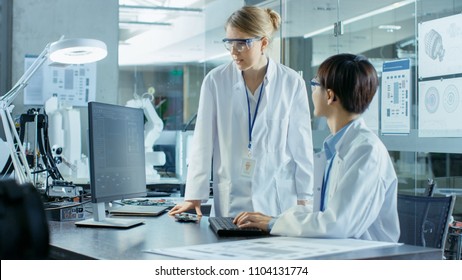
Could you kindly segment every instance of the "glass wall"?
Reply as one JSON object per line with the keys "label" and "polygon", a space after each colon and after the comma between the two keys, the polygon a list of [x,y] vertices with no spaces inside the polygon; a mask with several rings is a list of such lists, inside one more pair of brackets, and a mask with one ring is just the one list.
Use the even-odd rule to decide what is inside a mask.
{"label": "glass wall", "polygon": [[[369,126],[374,129],[386,145],[394,161],[399,180],[399,191],[409,193],[422,193],[429,178],[434,179],[438,187],[437,193],[444,194],[455,192],[461,195],[462,181],[462,151],[461,126],[453,123],[453,118],[457,118],[456,112],[462,113],[462,84],[458,78],[462,76],[462,64],[447,62],[451,54],[449,48],[462,48],[461,32],[462,24],[462,0],[433,1],[429,0],[413,1],[357,1],[353,0],[309,1],[286,0],[282,2],[283,12],[287,22],[283,31],[285,64],[297,70],[302,71],[307,82],[315,75],[317,67],[322,60],[333,54],[345,52],[365,55],[372,61],[381,79],[382,86],[364,117]],[[390,76],[386,66],[394,61],[409,61],[409,78],[404,81],[409,83],[409,97],[404,100],[410,104],[400,104],[401,110],[410,112],[408,117],[400,119],[384,114],[384,110],[399,113],[386,103],[389,83],[388,79],[400,80]],[[441,67],[438,63],[446,65],[447,69],[442,69],[427,76],[418,75],[422,72],[419,62],[428,63],[419,56],[443,54],[438,48],[446,48],[446,61],[439,59],[432,60],[426,68]],[[324,137],[329,133],[324,122],[314,117],[313,122],[315,148],[320,150]],[[447,36],[441,35],[446,41],[433,37],[431,42],[424,30],[425,26],[430,26],[441,33],[446,32]],[[434,85],[438,89],[446,85],[450,92],[429,95],[430,88],[425,91],[426,84]],[[462,213],[462,197],[454,210],[459,217]],[[419,50],[418,45],[419,34],[427,38],[420,38],[427,50]],[[446,105],[445,110],[435,108],[438,95],[440,104]],[[439,124],[426,123],[424,120],[434,118]],[[445,80],[446,84],[439,85],[439,80]],[[441,23],[433,20],[441,19]],[[447,125],[447,129],[439,129]]]}
{"label": "glass wall", "polygon": [[[380,76],[382,85],[369,109],[364,115],[367,123],[380,137],[390,151],[399,179],[399,192],[418,193],[423,191],[429,178],[435,179],[441,193],[460,191],[462,187],[462,126],[453,120],[462,117],[462,64],[459,59],[451,59],[455,49],[461,49],[462,22],[456,17],[462,13],[462,0],[379,0],[370,1],[352,0],[281,0],[227,1],[223,0],[185,1],[167,1],[184,9],[179,11],[175,18],[183,18],[186,23],[177,23],[166,18],[164,23],[185,24],[195,22],[192,34],[181,34],[182,38],[175,37],[171,46],[165,43],[168,34],[176,33],[172,27],[159,26],[149,27],[164,30],[152,45],[161,44],[163,48],[155,48],[164,59],[145,63],[126,63],[120,67],[120,97],[122,103],[131,98],[134,92],[143,93],[152,85],[155,89],[155,106],[164,123],[164,130],[178,131],[186,128],[192,131],[202,79],[210,69],[231,59],[220,42],[224,35],[223,22],[233,11],[246,4],[257,5],[274,9],[281,14],[283,21],[281,29],[273,41],[270,56],[297,71],[308,81],[315,75],[318,65],[328,56],[338,53],[347,52],[364,55],[371,60]],[[398,109],[388,105],[389,79],[398,79],[390,74],[388,66],[397,61],[409,62],[405,69],[408,74],[403,81],[408,94]],[[313,117],[312,122],[315,149],[319,150],[325,137],[330,133],[324,120]],[[455,214],[462,215],[462,197],[456,205]],[[192,50],[196,53],[194,59],[180,58]],[[438,65],[447,62],[446,72],[438,72]],[[439,81],[447,83],[433,86],[441,92],[434,91],[431,85]],[[406,115],[401,118],[392,118],[398,111]],[[187,14],[186,7],[201,10]],[[431,29],[439,29],[444,41]],[[422,59],[423,55],[430,57],[430,64]],[[135,45],[138,39],[134,38],[126,40]],[[431,74],[421,75],[423,68]],[[166,1],[151,1],[159,4]],[[121,56],[120,61],[127,61]],[[445,91],[443,86],[450,89]]]}

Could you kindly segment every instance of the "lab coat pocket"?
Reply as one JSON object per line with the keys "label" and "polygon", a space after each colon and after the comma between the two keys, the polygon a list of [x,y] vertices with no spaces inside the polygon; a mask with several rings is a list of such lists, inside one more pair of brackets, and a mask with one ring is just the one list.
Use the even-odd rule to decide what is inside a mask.
{"label": "lab coat pocket", "polygon": [[268,134],[268,138],[267,147],[269,152],[279,152],[285,148],[287,142],[288,125],[289,121],[288,117],[283,119],[267,119]]}

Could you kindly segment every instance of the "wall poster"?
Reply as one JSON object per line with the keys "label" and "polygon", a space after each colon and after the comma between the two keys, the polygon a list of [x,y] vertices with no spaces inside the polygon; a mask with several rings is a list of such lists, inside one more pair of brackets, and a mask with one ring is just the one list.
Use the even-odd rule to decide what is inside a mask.
{"label": "wall poster", "polygon": [[381,95],[381,134],[410,134],[410,59],[404,59],[388,62],[384,62],[382,68]]}
{"label": "wall poster", "polygon": [[419,116],[418,120],[419,130],[419,137],[462,137],[462,122],[459,120],[462,115],[462,64],[460,58],[460,51],[462,48],[462,14],[457,14],[452,16],[420,23],[418,32],[419,40],[418,63],[419,61],[418,102],[418,108]]}
{"label": "wall poster", "polygon": [[[45,62],[29,81],[29,85],[24,90],[24,105],[44,105],[47,100],[53,96],[57,96],[59,101],[68,105],[75,106],[81,106],[86,107],[88,102],[95,100],[96,92],[96,62],[85,64],[76,64],[64,66],[50,66]],[[25,60],[25,69],[29,68],[36,58],[35,56],[26,55]]]}

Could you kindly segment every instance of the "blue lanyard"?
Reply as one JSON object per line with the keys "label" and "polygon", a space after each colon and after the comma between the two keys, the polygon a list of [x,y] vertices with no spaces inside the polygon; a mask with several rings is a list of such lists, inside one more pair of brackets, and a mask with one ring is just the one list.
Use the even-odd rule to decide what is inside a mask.
{"label": "blue lanyard", "polygon": [[[255,110],[255,115],[254,113],[253,121],[252,119],[250,109],[250,102],[246,84],[245,83],[244,72],[242,72],[242,74],[244,81],[246,95],[247,99],[248,111],[248,117],[249,135],[249,139],[248,150],[249,156],[251,155],[252,135],[252,133],[255,122],[257,116],[258,110],[260,103],[264,86],[264,77],[261,86],[260,91]],[[266,66],[265,72],[266,74],[268,67],[269,63],[269,59]]]}
{"label": "blue lanyard", "polygon": [[320,211],[324,211],[325,209],[325,199],[327,187],[328,180],[329,178],[330,172],[335,156],[335,154],[334,154],[329,163],[325,176],[323,176],[323,179],[321,192]]}
{"label": "blue lanyard", "polygon": [[[254,116],[252,121],[252,119],[250,109],[250,102],[248,93],[246,84],[245,86],[245,90],[247,99],[248,111],[248,116],[249,134],[249,140],[248,147],[249,157],[251,152],[252,138],[252,133],[255,122],[257,116],[258,110],[260,103],[263,89],[264,85],[264,78],[261,85],[261,86],[259,95],[256,106]],[[244,83],[245,85],[245,81],[244,79]]]}

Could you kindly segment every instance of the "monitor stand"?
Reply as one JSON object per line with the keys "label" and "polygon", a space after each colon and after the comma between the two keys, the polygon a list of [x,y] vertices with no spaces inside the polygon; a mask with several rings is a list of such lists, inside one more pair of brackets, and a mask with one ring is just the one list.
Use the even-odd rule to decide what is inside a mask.
{"label": "monitor stand", "polygon": [[106,218],[105,205],[104,201],[99,203],[92,203],[93,213],[93,219],[88,219],[81,221],[75,222],[75,226],[96,227],[100,227],[121,228],[130,228],[144,223],[144,220],[138,219],[114,218]]}

